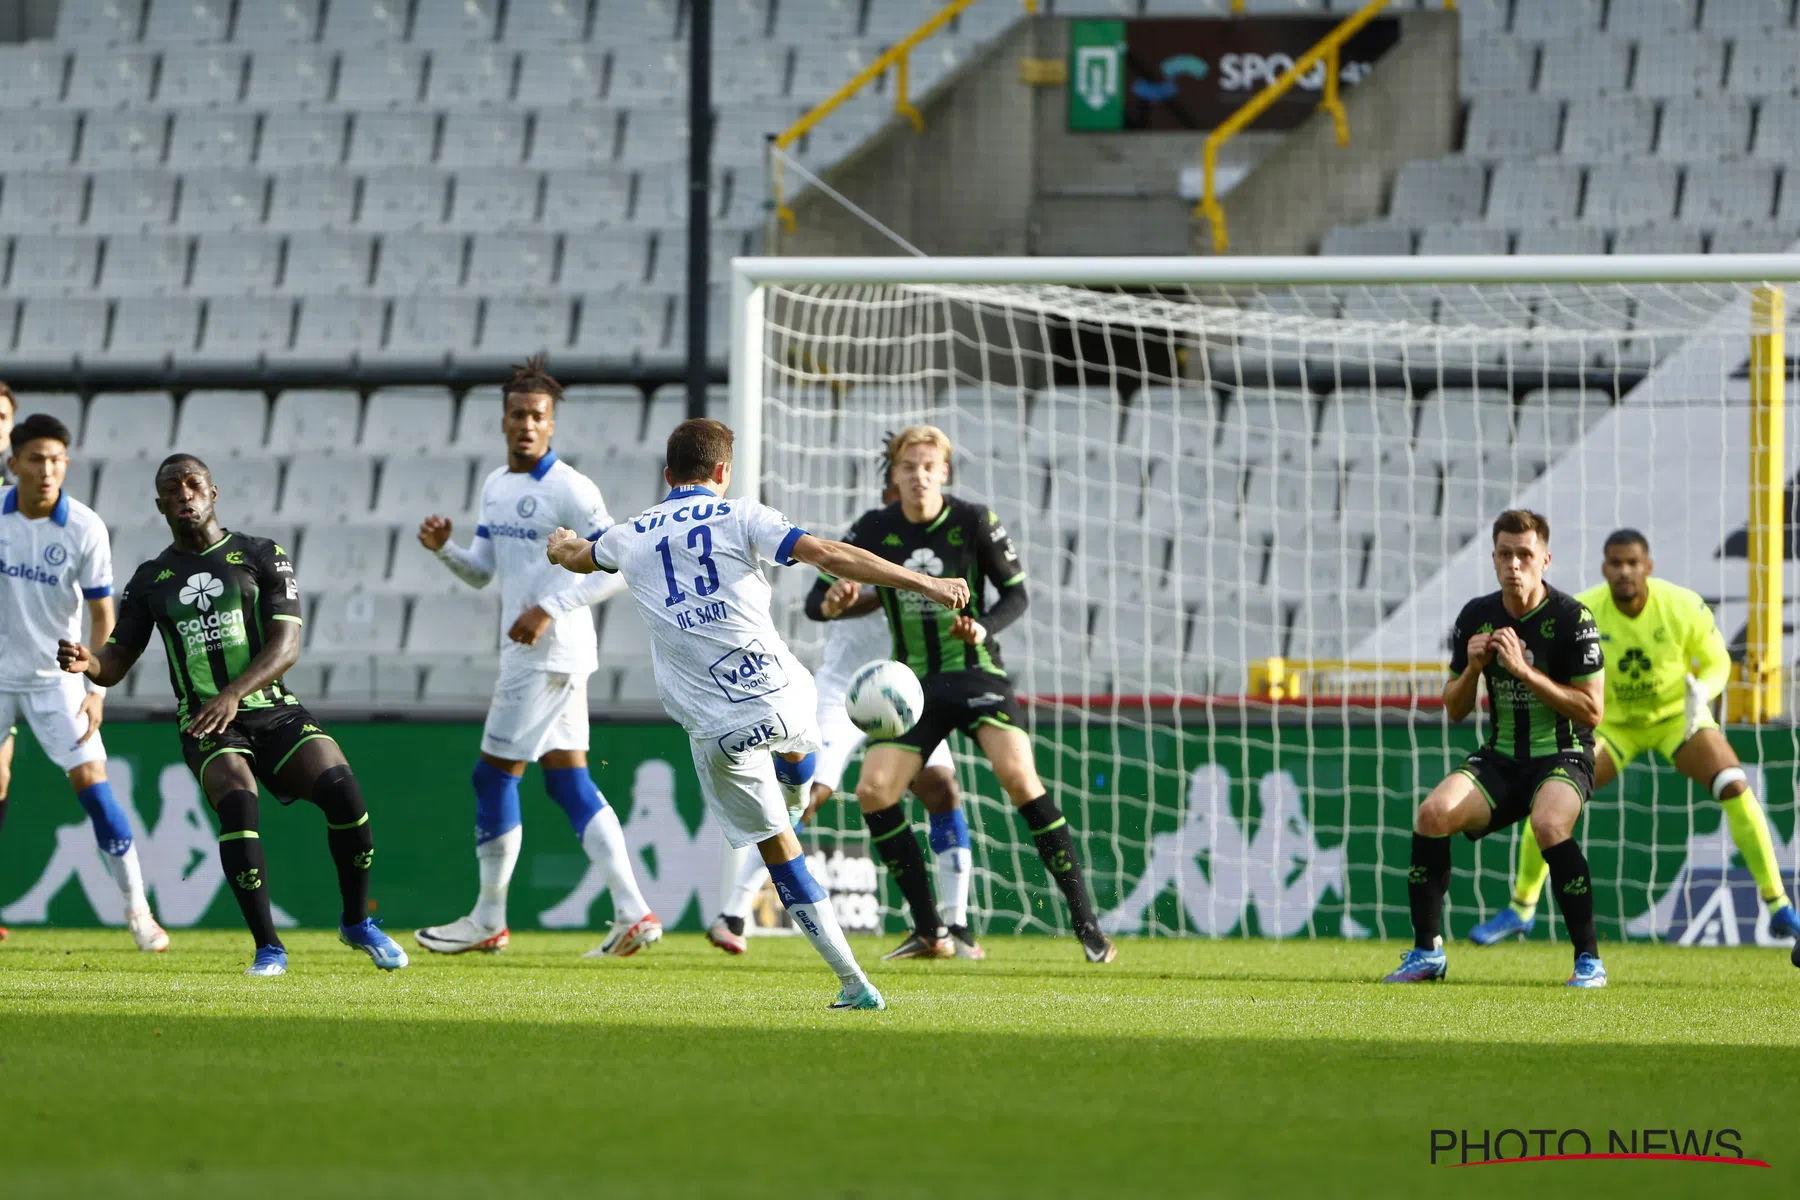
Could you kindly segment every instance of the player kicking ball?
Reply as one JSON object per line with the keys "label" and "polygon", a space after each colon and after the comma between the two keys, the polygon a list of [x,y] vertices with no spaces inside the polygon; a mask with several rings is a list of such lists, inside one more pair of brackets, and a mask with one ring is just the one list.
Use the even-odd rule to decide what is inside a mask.
{"label": "player kicking ball", "polygon": [[1575,954],[1570,987],[1603,988],[1608,980],[1597,949],[1591,875],[1572,830],[1593,785],[1593,731],[1604,715],[1605,657],[1593,616],[1580,601],[1543,583],[1543,574],[1550,562],[1548,521],[1534,511],[1507,510],[1493,524],[1493,562],[1501,590],[1470,601],[1459,614],[1452,633],[1451,677],[1442,695],[1449,720],[1460,723],[1475,709],[1479,681],[1485,677],[1493,715],[1488,741],[1428,794],[1415,817],[1408,882],[1415,945],[1383,982],[1408,983],[1442,979],[1448,970],[1441,935],[1442,910],[1451,875],[1451,835],[1461,833],[1474,841],[1528,818],[1544,853]]}
{"label": "player kicking ball", "polygon": [[968,584],[962,579],[935,579],[898,567],[854,547],[809,536],[769,506],[740,498],[724,499],[732,478],[733,434],[722,422],[701,419],[682,422],[668,438],[665,477],[672,489],[661,503],[589,541],[568,528],[555,530],[546,549],[550,560],[575,573],[606,571],[622,574],[649,626],[655,675],[665,710],[687,731],[703,797],[731,847],[757,846],[789,916],[841,981],[833,1009],[883,1009],[886,1002],[855,961],[824,888],[809,874],[789,813],[805,804],[819,746],[814,679],[781,638],[770,613],[771,585],[762,565],[802,562],[840,578],[908,590],[953,610],[967,602]]}
{"label": "player kicking ball", "polygon": [[[948,957],[955,952],[925,876],[923,854],[899,801],[930,756],[954,729],[977,742],[1005,793],[1026,824],[1045,867],[1062,892],[1087,960],[1096,963],[1113,963],[1118,951],[1101,930],[1087,892],[1072,832],[1038,776],[1020,707],[993,635],[1022,615],[1026,607],[1025,574],[1008,534],[991,508],[945,494],[952,449],[948,436],[932,425],[901,429],[888,444],[889,481],[898,489],[898,501],[860,517],[845,540],[893,562],[919,566],[932,576],[976,581],[967,607],[946,613],[885,588],[879,598],[887,616],[894,659],[908,665],[921,680],[926,704],[915,726],[895,740],[870,743],[865,755],[856,795],[873,843],[906,898],[915,924],[912,935],[887,957]],[[990,608],[979,590],[983,581],[993,584],[998,598]]]}
{"label": "player kicking ball", "polygon": [[[1632,528],[1612,532],[1603,544],[1603,583],[1576,597],[1592,612],[1612,667],[1606,678],[1605,720],[1596,731],[1594,788],[1606,787],[1637,754],[1656,753],[1720,801],[1734,843],[1754,877],[1769,914],[1769,929],[1777,937],[1800,938],[1800,919],[1783,886],[1767,818],[1736,755],[1711,714],[1710,705],[1722,692],[1730,673],[1729,653],[1710,609],[1697,593],[1656,578],[1647,538]],[[1520,861],[1511,905],[1471,931],[1470,939],[1480,946],[1530,932],[1547,872],[1544,856],[1528,827],[1521,840]]]}
{"label": "player kicking ball", "polygon": [[611,891],[615,915],[608,936],[586,956],[629,956],[661,939],[664,929],[639,890],[620,822],[589,774],[588,680],[598,665],[596,634],[587,608],[623,590],[617,579],[600,575],[575,581],[544,558],[540,548],[559,525],[599,534],[613,524],[597,486],[558,457],[551,445],[562,387],[535,357],[514,371],[502,388],[500,421],[508,462],[488,475],[482,486],[480,519],[468,550],[449,541],[453,523],[439,515],[427,517],[418,538],[459,579],[478,589],[499,574],[504,634],[499,674],[472,778],[476,801],[475,847],[480,883],[474,911],[450,923],[416,930],[417,944],[436,953],[499,952],[509,941],[505,902],[522,843],[519,781],[529,761],[540,763],[546,791],[567,817],[578,840]]}
{"label": "player kicking ball", "polygon": [[[837,792],[848,763],[866,739],[846,712],[845,699],[851,680],[860,667],[888,657],[890,641],[877,589],[821,574],[805,604],[808,618],[828,623],[820,668],[815,678],[818,695],[817,718],[822,743],[803,820],[810,821],[820,805]],[[938,951],[952,948],[957,957],[980,960],[986,956],[968,926],[967,912],[972,866],[970,836],[947,740],[934,750],[910,787],[927,810],[940,906],[952,939],[935,944]],[[731,954],[746,953],[745,928],[766,871],[757,855],[727,848],[722,858],[721,913],[708,929],[710,943]],[[894,503],[898,494],[891,484],[882,496],[882,504]]]}
{"label": "player kicking ball", "polygon": [[123,679],[156,632],[166,648],[183,754],[218,817],[220,863],[256,946],[249,976],[285,975],[288,956],[273,926],[266,864],[258,827],[258,781],[285,804],[304,797],[322,811],[342,896],[339,941],[368,955],[378,969],[405,968],[407,954],[366,915],[374,841],[360,788],[338,745],[282,683],[282,676],[299,660],[302,622],[298,585],[287,552],[274,542],[224,530],[216,517],[217,490],[205,464],[193,455],[173,454],[155,472],[156,508],[168,523],[174,541],[161,554],[138,567],[122,595],[118,624],[98,651],[68,639],[58,644],[61,668],[107,687]]}
{"label": "player kicking ball", "polygon": [[43,753],[66,775],[83,810],[88,814],[103,861],[119,889],[127,925],[140,951],[165,951],[170,939],[151,914],[129,816],[107,783],[105,746],[99,734],[105,694],[97,684],[73,679],[58,669],[57,648],[62,641],[80,639],[82,606],[86,607],[95,639],[106,638],[114,625],[113,572],[107,532],[99,516],[64,491],[71,431],[54,417],[35,413],[11,428],[7,472],[17,482],[0,497],[0,729],[6,730],[6,774],[0,777],[0,819],[5,815],[14,721],[27,720]]}

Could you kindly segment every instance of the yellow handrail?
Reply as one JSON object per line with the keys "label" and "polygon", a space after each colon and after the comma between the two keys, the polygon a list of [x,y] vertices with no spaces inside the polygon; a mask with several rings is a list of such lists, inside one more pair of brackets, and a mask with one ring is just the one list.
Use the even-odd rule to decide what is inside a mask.
{"label": "yellow handrail", "polygon": [[[1273,80],[1208,135],[1203,147],[1203,194],[1194,214],[1209,221],[1215,253],[1225,254],[1230,246],[1225,215],[1217,197],[1216,180],[1219,147],[1259,118],[1274,102],[1294,88],[1306,73],[1323,61],[1326,68],[1324,96],[1319,107],[1331,114],[1339,147],[1350,144],[1348,120],[1338,91],[1341,47],[1385,9],[1391,0],[1371,0],[1343,20],[1277,79]],[[1445,9],[1455,9],[1455,0],[1444,0]],[[1233,11],[1242,11],[1241,0],[1234,0]]]}
{"label": "yellow handrail", "polygon": [[[909,60],[912,50],[972,4],[975,0],[951,0],[945,6],[872,62],[831,96],[816,105],[772,141],[776,148],[785,150],[869,84],[891,69],[896,71],[895,113],[909,119],[917,132],[924,129],[923,115],[910,103],[910,79]],[[771,182],[775,211],[789,233],[795,229],[794,213],[785,206],[780,163],[776,159],[771,165]]]}

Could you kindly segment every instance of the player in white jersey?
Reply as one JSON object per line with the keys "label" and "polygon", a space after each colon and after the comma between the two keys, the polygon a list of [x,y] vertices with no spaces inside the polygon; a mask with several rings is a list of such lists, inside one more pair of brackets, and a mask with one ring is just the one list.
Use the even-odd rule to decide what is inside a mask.
{"label": "player in white jersey", "polygon": [[[102,519],[64,491],[71,433],[59,419],[35,413],[11,427],[7,472],[15,482],[0,499],[0,729],[27,722],[44,754],[66,775],[91,823],[106,866],[120,889],[128,926],[140,950],[161,952],[170,942],[149,907],[128,813],[114,796],[106,777],[106,752],[99,731],[103,713],[104,690],[63,672],[56,662],[59,640],[80,641],[82,607],[86,606],[96,643],[109,636],[115,622],[110,545]],[[4,792],[0,790],[0,817],[5,813]]]}
{"label": "player in white jersey", "polygon": [[792,828],[792,816],[806,801],[819,743],[813,678],[782,639],[770,615],[771,587],[762,563],[807,563],[834,576],[918,593],[936,603],[959,609],[968,599],[967,581],[926,577],[857,548],[807,535],[773,509],[752,500],[724,498],[731,480],[732,432],[717,420],[686,420],[669,436],[665,476],[672,489],[662,503],[590,541],[569,529],[557,529],[548,546],[550,559],[575,572],[611,571],[622,574],[649,626],[656,681],[666,711],[687,731],[703,797],[732,847],[757,846],[790,917],[841,980],[836,1009],[880,1009],[886,1004],[855,961],[824,889],[811,876]]}
{"label": "player in white jersey", "polygon": [[502,950],[509,941],[505,901],[522,839],[518,784],[528,762],[540,763],[547,792],[568,817],[583,848],[608,882],[615,914],[608,937],[588,955],[626,957],[661,939],[663,928],[639,889],[617,815],[598,790],[588,771],[589,730],[587,684],[598,663],[594,625],[588,607],[624,590],[619,580],[599,575],[575,581],[544,558],[546,538],[561,525],[597,536],[613,524],[596,484],[559,459],[551,446],[562,389],[537,358],[515,371],[502,388],[501,424],[508,458],[483,482],[479,523],[470,549],[450,543],[451,521],[439,515],[425,519],[418,540],[460,578],[478,589],[498,574],[502,593],[501,620],[505,631],[500,670],[473,777],[477,811],[475,839],[481,887],[473,913],[444,925],[422,928],[414,934],[421,947],[444,953]]}
{"label": "player in white jersey", "polygon": [[[4,825],[11,775],[11,768],[15,743],[16,726],[9,726],[0,733],[0,826]],[[0,380],[0,447],[6,447],[10,455],[10,438],[16,414],[17,402],[9,386]],[[4,461],[0,461],[0,492],[10,485],[10,478],[5,468]],[[0,926],[0,941],[6,940],[10,933],[4,926]]]}
{"label": "player in white jersey", "polygon": [[[821,574],[807,605],[807,616],[828,623],[820,667],[816,675],[818,725],[822,740],[804,821],[809,821],[820,806],[838,791],[849,762],[867,738],[850,720],[844,702],[852,678],[861,667],[890,656],[892,641],[876,590]],[[947,739],[935,748],[909,787],[928,811],[942,913],[953,937],[937,944],[960,957],[980,959],[986,956],[968,928],[967,910],[972,861],[967,821],[963,814],[952,754]],[[729,954],[745,954],[748,948],[745,934],[756,896],[767,873],[758,855],[726,846],[720,855],[720,913],[706,930],[710,943]],[[884,505],[894,502],[898,492],[890,485],[881,498]]]}

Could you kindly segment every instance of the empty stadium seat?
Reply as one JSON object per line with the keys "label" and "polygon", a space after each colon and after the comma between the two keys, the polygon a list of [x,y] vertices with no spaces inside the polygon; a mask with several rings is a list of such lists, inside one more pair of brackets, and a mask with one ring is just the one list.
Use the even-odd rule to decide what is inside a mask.
{"label": "empty stadium seat", "polygon": [[1389,215],[1391,220],[1397,223],[1421,226],[1439,222],[1478,220],[1482,213],[1486,184],[1486,172],[1480,163],[1464,159],[1417,160],[1402,167],[1396,179]]}
{"label": "empty stadium seat", "polygon": [[74,156],[77,138],[77,115],[69,112],[13,112],[0,130],[0,163],[9,171],[68,166]]}
{"label": "empty stadium seat", "polygon": [[104,349],[110,304],[99,298],[79,297],[26,300],[19,318],[16,343],[8,361],[9,367],[27,366],[62,371],[72,370],[78,360],[98,355]]}
{"label": "empty stadium seat", "polygon": [[547,289],[554,279],[557,265],[557,244],[554,235],[542,233],[475,234],[471,241],[467,271],[462,283],[466,289],[486,295],[529,295]]}
{"label": "empty stadium seat", "polygon": [[79,226],[86,203],[89,182],[86,176],[67,172],[12,172],[5,177],[4,188],[0,193],[0,228],[10,232],[46,233],[71,230]]}
{"label": "empty stadium seat", "polygon": [[99,266],[101,239],[90,236],[22,237],[15,246],[8,291],[25,296],[76,295],[87,293],[93,286]]}
{"label": "empty stadium seat", "polygon": [[61,100],[69,56],[63,47],[40,42],[0,46],[0,106],[14,110],[55,103]]}
{"label": "empty stadium seat", "polygon": [[189,112],[177,115],[168,143],[167,166],[177,170],[196,168],[244,168],[250,165],[256,142],[256,122],[253,114],[241,112]]}
{"label": "empty stadium seat", "polygon": [[1792,93],[1800,89],[1800,34],[1783,31],[1761,33],[1756,36],[1739,38],[1735,43],[1727,87],[1734,94],[1746,96],[1768,96]]}
{"label": "empty stadium seat", "polygon": [[481,348],[494,356],[520,359],[537,354],[555,355],[570,345],[574,330],[572,301],[569,297],[519,296],[515,297],[497,297],[486,301],[482,329]]}
{"label": "empty stadium seat", "polygon": [[461,706],[486,708],[492,698],[498,674],[498,659],[478,662],[439,664],[427,667],[421,698],[426,705]]}
{"label": "empty stadium seat", "polygon": [[417,167],[430,165],[436,154],[438,118],[435,114],[418,112],[360,112],[353,117],[347,163],[354,167]]}
{"label": "empty stadium seat", "polygon": [[1775,200],[1776,176],[1773,166],[1749,163],[1731,163],[1692,167],[1687,171],[1682,193],[1680,217],[1685,223],[1710,227],[1766,223],[1771,218]]}
{"label": "empty stadium seat", "polygon": [[164,455],[168,452],[175,419],[174,398],[166,391],[102,392],[93,397],[89,404],[81,444],[83,454],[101,458],[132,458]]}
{"label": "empty stadium seat", "polygon": [[141,0],[62,0],[57,9],[56,37],[59,41],[82,44],[108,44],[136,41],[142,29],[143,5]]}
{"label": "empty stadium seat", "polygon": [[478,592],[467,590],[419,597],[414,603],[403,648],[411,653],[442,654],[449,648],[460,654],[498,651],[499,644],[500,598],[491,588]]}
{"label": "empty stadium seat", "polygon": [[202,349],[208,363],[217,365],[256,364],[270,354],[285,351],[290,342],[294,319],[293,300],[265,298],[232,298],[208,304]]}
{"label": "empty stadium seat", "polygon": [[1581,99],[1570,102],[1566,113],[1561,148],[1561,154],[1588,161],[1635,159],[1649,154],[1656,131],[1656,110],[1649,100],[1610,97],[1603,99]]}
{"label": "empty stadium seat", "polygon": [[85,228],[98,233],[126,233],[152,230],[168,226],[173,217],[178,183],[173,175],[158,171],[130,170],[110,170],[96,173],[91,177]]}
{"label": "empty stadium seat", "polygon": [[504,104],[511,98],[517,62],[516,55],[496,48],[481,47],[456,50],[441,50],[433,55],[427,85],[427,102],[441,108],[464,108]]}
{"label": "empty stadium seat", "polygon": [[1595,34],[1550,39],[1544,43],[1540,55],[1537,89],[1543,95],[1574,96],[1622,93],[1625,89],[1632,61],[1631,46],[1623,41]]}
{"label": "empty stadium seat", "polygon": [[264,118],[258,161],[265,170],[276,170],[284,168],[335,166],[343,160],[347,138],[348,120],[344,114],[288,111],[271,113]]}
{"label": "empty stadium seat", "polygon": [[621,123],[619,113],[613,110],[583,107],[559,111],[540,111],[537,115],[530,153],[531,164],[542,167],[583,167],[613,161],[619,140]]}
{"label": "empty stadium seat", "polygon": [[273,409],[268,438],[268,444],[282,454],[348,452],[354,450],[361,423],[361,399],[354,391],[291,389],[278,394]]}
{"label": "empty stadium seat", "polygon": [[346,357],[380,349],[384,337],[388,303],[384,298],[369,296],[304,297],[300,303],[292,350],[282,358],[290,362],[342,367]]}
{"label": "empty stadium seat", "polygon": [[1664,105],[1657,147],[1657,157],[1680,162],[1705,162],[1734,157],[1746,152],[1751,126],[1750,103],[1739,98],[1723,96],[1704,96],[1669,100]]}
{"label": "empty stadium seat", "polygon": [[184,450],[205,456],[218,456],[260,453],[263,445],[269,406],[265,395],[258,391],[202,389],[189,393],[182,402],[175,429],[174,442]]}
{"label": "empty stadium seat", "polygon": [[299,45],[261,50],[253,56],[245,95],[247,103],[272,110],[317,107],[329,101],[336,70],[337,54],[326,47]]}
{"label": "empty stadium seat", "polygon": [[380,588],[387,575],[393,532],[389,525],[358,519],[351,522],[308,527],[303,553],[296,560],[296,568],[304,578],[315,581],[315,586],[327,586],[334,590],[375,590]]}
{"label": "empty stadium seat", "polygon": [[244,53],[224,47],[207,47],[167,51],[163,53],[155,98],[159,105],[174,108],[187,108],[234,105],[241,97],[248,68],[248,58]]}
{"label": "empty stadium seat", "polygon": [[245,45],[264,46],[310,41],[318,35],[323,0],[258,0],[254,3],[241,5],[234,29],[235,40]]}
{"label": "empty stadium seat", "polygon": [[336,292],[360,291],[366,287],[370,278],[375,239],[371,235],[352,233],[311,233],[293,235],[288,240],[286,262],[281,289],[294,294],[320,296]]}
{"label": "empty stadium seat", "polygon": [[[451,431],[453,404],[448,389],[440,387],[393,387],[379,389],[370,396],[366,409],[359,445],[367,453],[402,455],[418,455],[431,453],[447,444]],[[465,463],[457,469],[467,471]]]}
{"label": "empty stadium seat", "polygon": [[[424,51],[390,45],[371,48],[344,49],[340,59],[334,100],[338,105],[359,110],[376,110],[413,105],[421,99],[426,59]],[[346,43],[360,48],[362,42]]]}
{"label": "empty stadium seat", "polygon": [[[455,179],[452,189],[450,210],[446,224],[448,228],[466,232],[511,230],[531,227],[536,224],[541,182],[536,172],[514,170],[501,172],[483,170],[461,172]],[[552,227],[566,227],[562,222],[550,221]]]}
{"label": "empty stadium seat", "polygon": [[339,455],[327,459],[312,453],[291,456],[279,512],[283,519],[292,521],[325,522],[366,519],[373,499],[374,461],[368,458]]}
{"label": "empty stadium seat", "polygon": [[1725,61],[1725,46],[1719,39],[1709,34],[1692,34],[1661,37],[1640,43],[1637,50],[1632,89],[1639,95],[1655,98],[1671,98],[1704,95],[1715,92],[1723,80]]}
{"label": "empty stadium seat", "polygon": [[[273,536],[263,531],[274,516],[281,478],[280,463],[273,458],[263,455],[232,457],[223,452],[205,457],[218,494],[218,507],[221,521],[229,528],[253,527],[259,536]],[[178,438],[174,444],[182,451],[193,452],[190,446]],[[146,494],[153,494],[153,483],[145,489]]]}
{"label": "empty stadium seat", "polygon": [[1547,226],[1574,220],[1581,195],[1581,171],[1576,167],[1544,162],[1505,162],[1496,167],[1490,184],[1487,219],[1493,223],[1525,228]]}
{"label": "empty stadium seat", "polygon": [[512,45],[535,47],[559,47],[582,41],[587,37],[590,5],[587,0],[510,0],[506,8],[503,36],[505,42]]}
{"label": "empty stadium seat", "polygon": [[69,78],[65,99],[68,104],[94,110],[144,105],[148,100],[158,58],[152,51],[110,47],[103,49],[85,47],[75,55]]}
{"label": "empty stadium seat", "polygon": [[1603,164],[1590,171],[1582,214],[1585,223],[1609,226],[1639,225],[1670,220],[1674,214],[1679,177],[1677,169],[1671,164],[1647,162]]}
{"label": "empty stadium seat", "polygon": [[335,0],[327,8],[325,22],[321,32],[322,39],[331,44],[346,46],[358,46],[403,38],[407,32],[408,5],[402,0]]}
{"label": "empty stadium seat", "polygon": [[497,0],[417,0],[411,35],[413,44],[438,47],[452,47],[492,41],[496,37],[499,7]]}
{"label": "empty stadium seat", "polygon": [[606,73],[606,55],[603,50],[565,43],[539,45],[523,53],[519,69],[516,100],[521,105],[544,107],[591,104],[599,100]]}
{"label": "empty stadium seat", "polygon": [[110,332],[102,360],[120,368],[153,372],[168,369],[175,357],[189,355],[197,349],[200,331],[201,303],[197,300],[168,298],[143,298],[127,297],[114,303]]}
{"label": "empty stadium seat", "polygon": [[405,623],[405,602],[401,596],[367,591],[334,590],[320,595],[309,628],[308,648],[319,655],[360,655],[390,653],[398,650]]}
{"label": "empty stadium seat", "polygon": [[274,290],[280,267],[282,252],[281,239],[274,233],[203,233],[197,240],[190,286],[197,292],[214,296],[267,293]]}
{"label": "empty stadium seat", "polygon": [[470,465],[466,458],[437,455],[410,457],[396,454],[384,465],[373,514],[374,519],[415,527],[425,516],[433,513],[462,514],[468,507]]}
{"label": "empty stadium seat", "polygon": [[1791,7],[1787,0],[1708,0],[1702,12],[1701,27],[1707,31],[1721,34],[1754,37],[1774,29],[1789,26]]}

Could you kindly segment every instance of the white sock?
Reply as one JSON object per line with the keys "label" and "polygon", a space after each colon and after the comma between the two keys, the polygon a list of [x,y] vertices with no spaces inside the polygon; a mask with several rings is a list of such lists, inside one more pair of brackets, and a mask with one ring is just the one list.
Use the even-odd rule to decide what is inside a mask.
{"label": "white sock", "polygon": [[935,853],[936,878],[939,910],[946,925],[966,926],[969,895],[972,877],[972,853],[968,847],[954,847]]}
{"label": "white sock", "polygon": [[734,851],[727,845],[722,866],[720,911],[722,915],[748,920],[751,916],[754,898],[761,889],[763,880],[767,877],[766,868],[753,846]]}
{"label": "white sock", "polygon": [[102,856],[123,898],[127,912],[147,907],[147,901],[138,853],[134,844],[121,855],[116,856],[102,852]]}
{"label": "white sock", "polygon": [[492,930],[506,927],[507,893],[519,854],[522,840],[521,825],[476,846],[481,890],[472,917],[479,924]]}
{"label": "white sock", "polygon": [[581,834],[581,843],[591,861],[602,871],[612,895],[615,920],[633,923],[651,911],[638,886],[630,859],[630,853],[617,814],[609,804],[595,813]]}
{"label": "white sock", "polygon": [[806,869],[804,856],[770,868],[772,878],[791,918],[844,985],[867,985],[867,979],[857,963],[840,927],[829,897]]}

